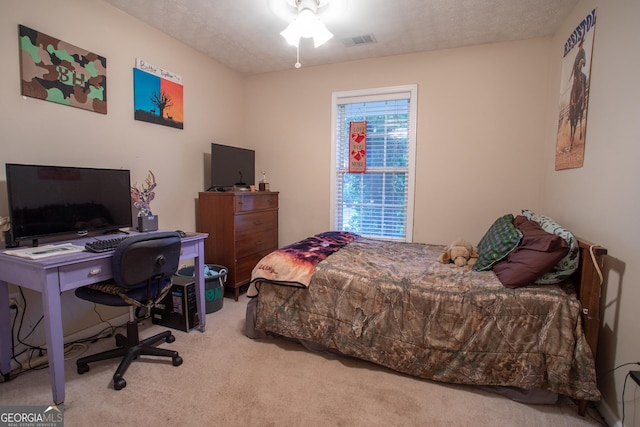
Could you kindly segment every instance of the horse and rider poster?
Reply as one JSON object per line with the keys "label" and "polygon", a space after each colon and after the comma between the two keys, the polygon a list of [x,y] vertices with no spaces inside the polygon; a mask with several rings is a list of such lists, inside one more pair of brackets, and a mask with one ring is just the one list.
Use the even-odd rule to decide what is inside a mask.
{"label": "horse and rider poster", "polygon": [[595,9],[585,17],[569,37],[565,44],[564,49],[560,90],[558,128],[555,155],[555,170],[583,167],[585,144],[591,63],[596,17]]}

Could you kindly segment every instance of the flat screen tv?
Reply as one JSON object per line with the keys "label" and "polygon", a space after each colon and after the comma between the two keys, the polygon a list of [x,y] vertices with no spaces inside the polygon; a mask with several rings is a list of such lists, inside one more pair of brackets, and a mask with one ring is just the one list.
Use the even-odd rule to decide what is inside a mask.
{"label": "flat screen tv", "polygon": [[247,187],[255,184],[255,151],[250,149],[241,148],[211,143],[211,186],[208,190],[221,191],[227,191],[233,189],[233,187]]}
{"label": "flat screen tv", "polygon": [[15,245],[24,240],[31,240],[37,246],[37,239],[66,234],[85,234],[98,231],[109,232],[132,226],[132,215],[130,189],[130,170],[17,164],[6,164],[6,174],[9,212],[11,224],[10,243]]}

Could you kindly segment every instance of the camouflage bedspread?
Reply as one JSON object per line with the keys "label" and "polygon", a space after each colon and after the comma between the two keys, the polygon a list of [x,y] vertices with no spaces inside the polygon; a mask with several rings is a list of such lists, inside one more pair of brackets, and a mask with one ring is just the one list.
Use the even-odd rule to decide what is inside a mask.
{"label": "camouflage bedspread", "polygon": [[596,383],[593,357],[582,331],[578,302],[570,285],[531,286],[514,289],[503,287],[493,272],[476,272],[450,264],[442,264],[436,261],[444,246],[389,242],[360,238],[334,253],[318,264],[307,289],[263,284],[258,297],[255,329],[310,342],[411,375],[444,382],[480,385],[497,385],[546,390],[585,400],[600,400]]}

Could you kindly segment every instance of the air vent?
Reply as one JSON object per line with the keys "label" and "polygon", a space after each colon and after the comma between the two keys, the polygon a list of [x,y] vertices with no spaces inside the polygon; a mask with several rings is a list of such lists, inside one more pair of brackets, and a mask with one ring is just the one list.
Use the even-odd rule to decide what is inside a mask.
{"label": "air vent", "polygon": [[357,36],[350,38],[342,39],[343,43],[347,47],[359,46],[369,44],[376,43],[376,40],[373,34],[367,34],[365,35]]}

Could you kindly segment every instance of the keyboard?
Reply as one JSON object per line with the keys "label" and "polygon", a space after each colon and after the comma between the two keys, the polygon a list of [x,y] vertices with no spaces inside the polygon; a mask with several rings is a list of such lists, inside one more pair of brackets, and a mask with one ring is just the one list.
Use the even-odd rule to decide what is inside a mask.
{"label": "keyboard", "polygon": [[85,249],[91,252],[99,253],[111,251],[115,250],[118,245],[123,241],[130,237],[117,237],[119,238],[114,238],[98,240],[90,241],[85,244]]}

